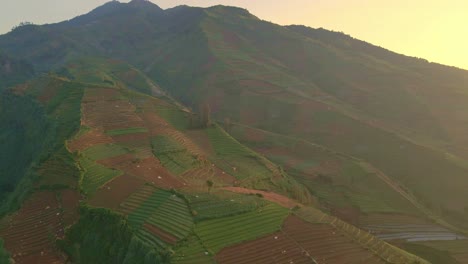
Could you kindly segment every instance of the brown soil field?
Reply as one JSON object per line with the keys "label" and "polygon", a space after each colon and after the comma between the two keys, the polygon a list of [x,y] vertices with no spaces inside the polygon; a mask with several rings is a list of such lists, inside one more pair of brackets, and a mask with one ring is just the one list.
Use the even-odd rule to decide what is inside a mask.
{"label": "brown soil field", "polygon": [[123,175],[115,178],[100,188],[93,196],[89,201],[89,204],[96,207],[103,207],[113,209],[117,209],[122,202],[126,199],[133,193],[137,191],[144,183],[142,179],[130,176],[127,174]]}
{"label": "brown soil field", "polygon": [[170,234],[158,228],[151,224],[147,223],[145,223],[143,227],[151,233],[165,242],[169,244],[174,245],[177,243],[177,238]]}
{"label": "brown soil field", "polygon": [[357,263],[376,264],[387,263],[380,258],[358,244],[329,225],[323,224],[313,224],[305,222],[297,217],[293,216],[287,219],[284,224],[283,231],[287,236],[295,241],[312,257],[319,263],[336,264]]}
{"label": "brown soil field", "polygon": [[359,226],[379,225],[390,224],[396,225],[397,224],[410,225],[431,224],[432,222],[428,220],[414,216],[399,214],[382,214],[384,213],[379,214],[375,213],[376,214],[361,215],[359,219]]}
{"label": "brown soil field", "polygon": [[292,263],[296,264],[307,263],[313,263],[313,259],[307,255],[307,252],[301,249],[297,243],[281,232],[280,232],[249,242],[225,248],[218,253],[215,258],[218,263],[223,264],[254,263],[263,264],[278,263]]}
{"label": "brown soil field", "polygon": [[107,136],[102,129],[93,129],[76,139],[69,141],[67,145],[69,150],[72,152],[78,151],[82,151],[92,146],[100,144],[113,143],[114,141],[111,137]]}
{"label": "brown soil field", "polygon": [[257,190],[248,189],[240,187],[226,187],[221,189],[237,193],[248,194],[259,194],[263,195],[263,198],[267,200],[278,204],[281,206],[288,208],[292,208],[296,206],[301,205],[299,203],[286,197],[279,194]]}
{"label": "brown soil field", "polygon": [[68,189],[61,191],[61,203],[63,211],[63,221],[64,227],[72,225],[78,218],[79,216],[79,203],[81,196],[78,191],[69,189]]}
{"label": "brown soil field", "polygon": [[0,231],[0,236],[5,240],[5,247],[11,254],[16,264],[57,263],[64,263],[62,256],[55,250],[55,238],[63,238],[64,232],[62,221],[62,216],[56,196],[54,192],[36,192],[28,200],[24,202],[22,208],[17,212],[6,219],[7,224]]}

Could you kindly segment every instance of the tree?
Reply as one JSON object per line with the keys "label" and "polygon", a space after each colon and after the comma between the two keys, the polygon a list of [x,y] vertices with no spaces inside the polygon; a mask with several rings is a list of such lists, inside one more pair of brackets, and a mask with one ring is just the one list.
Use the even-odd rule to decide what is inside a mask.
{"label": "tree", "polygon": [[208,103],[204,103],[200,108],[200,116],[201,126],[202,128],[206,128],[210,126],[211,124],[211,109],[209,104]]}
{"label": "tree", "polygon": [[211,188],[212,188],[214,184],[212,180],[207,180],[206,183],[208,187],[209,192],[211,192]]}

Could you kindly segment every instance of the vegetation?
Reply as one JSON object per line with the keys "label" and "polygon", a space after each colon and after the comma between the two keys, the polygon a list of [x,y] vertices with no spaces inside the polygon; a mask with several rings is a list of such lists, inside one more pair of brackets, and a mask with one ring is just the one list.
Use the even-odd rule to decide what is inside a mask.
{"label": "vegetation", "polygon": [[122,174],[122,172],[114,169],[110,169],[95,162],[85,157],[81,157],[79,161],[80,165],[83,170],[83,177],[81,181],[81,188],[84,193],[88,195],[92,195],[100,187],[112,179]]}
{"label": "vegetation", "polygon": [[59,243],[64,250],[72,259],[73,263],[163,263],[168,262],[168,256],[166,252],[157,251],[137,237],[134,230],[128,224],[124,217],[109,210],[105,209],[94,209],[83,206],[80,210],[80,221],[67,231],[66,239]]}
{"label": "vegetation", "polygon": [[192,168],[196,167],[198,163],[197,159],[183,146],[168,136],[159,135],[153,138],[152,143],[153,152],[154,154],[168,170],[178,175],[179,175]]}
{"label": "vegetation", "polygon": [[4,246],[3,243],[4,243],[2,239],[0,239],[0,264],[10,264],[10,256],[8,252],[6,252],[6,251],[3,246]]}
{"label": "vegetation", "polygon": [[139,128],[133,128],[119,129],[106,131],[106,134],[112,136],[116,136],[130,134],[140,133],[144,133],[148,132],[148,129],[147,129],[143,127]]}
{"label": "vegetation", "polygon": [[129,151],[125,148],[119,145],[115,144],[101,144],[89,148],[84,151],[83,150],[83,155],[90,159],[95,160],[101,160],[125,154],[127,154]]}
{"label": "vegetation", "polygon": [[447,251],[443,251],[422,245],[417,244],[413,244],[405,243],[402,248],[407,251],[411,253],[419,256],[425,259],[431,263],[458,264],[456,263],[460,263],[450,255]]}
{"label": "vegetation", "polygon": [[290,211],[274,204],[270,204],[255,211],[228,217],[203,221],[199,223],[195,226],[195,232],[202,242],[205,247],[210,250],[211,253],[216,253],[223,248],[235,244],[245,241],[252,240],[279,230],[284,220]]}

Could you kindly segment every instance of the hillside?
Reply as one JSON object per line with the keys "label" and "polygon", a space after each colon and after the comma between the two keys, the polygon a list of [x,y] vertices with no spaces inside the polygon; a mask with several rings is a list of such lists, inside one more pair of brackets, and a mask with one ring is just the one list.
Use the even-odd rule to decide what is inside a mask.
{"label": "hillside", "polygon": [[[0,206],[0,236],[15,263],[64,263],[67,259],[77,263],[214,263],[266,263],[288,261],[299,263],[420,263],[467,263],[468,252],[462,249],[468,232],[468,164],[466,116],[468,72],[401,55],[336,32],[299,26],[280,26],[261,20],[244,9],[222,6],[199,8],[184,6],[164,10],[148,1],[133,0],[129,3],[110,2],[84,15],[57,24],[21,26],[0,37]],[[30,235],[32,224],[39,222],[42,230]],[[249,253],[256,247],[260,253]]]}

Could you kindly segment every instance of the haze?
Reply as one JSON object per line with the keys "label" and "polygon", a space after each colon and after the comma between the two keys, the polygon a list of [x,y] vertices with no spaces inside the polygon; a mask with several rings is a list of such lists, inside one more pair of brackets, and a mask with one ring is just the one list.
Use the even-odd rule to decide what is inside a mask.
{"label": "haze", "polygon": [[[289,24],[302,24],[316,28],[321,27],[332,30],[344,32],[352,36],[403,54],[424,58],[431,61],[458,67],[468,69],[468,31],[466,14],[468,10],[468,1],[462,0],[416,0],[412,1],[402,0],[387,1],[379,0],[293,0],[286,1],[268,0],[152,0],[162,8],[168,8],[183,4],[194,6],[210,6],[220,4],[236,6],[247,8],[252,13],[263,19],[284,25]],[[3,1],[0,13],[0,33],[6,33],[15,25],[23,21],[29,21],[39,24],[57,22],[85,13],[108,0],[88,0],[84,1],[70,0],[45,0],[41,1],[29,0]]]}

